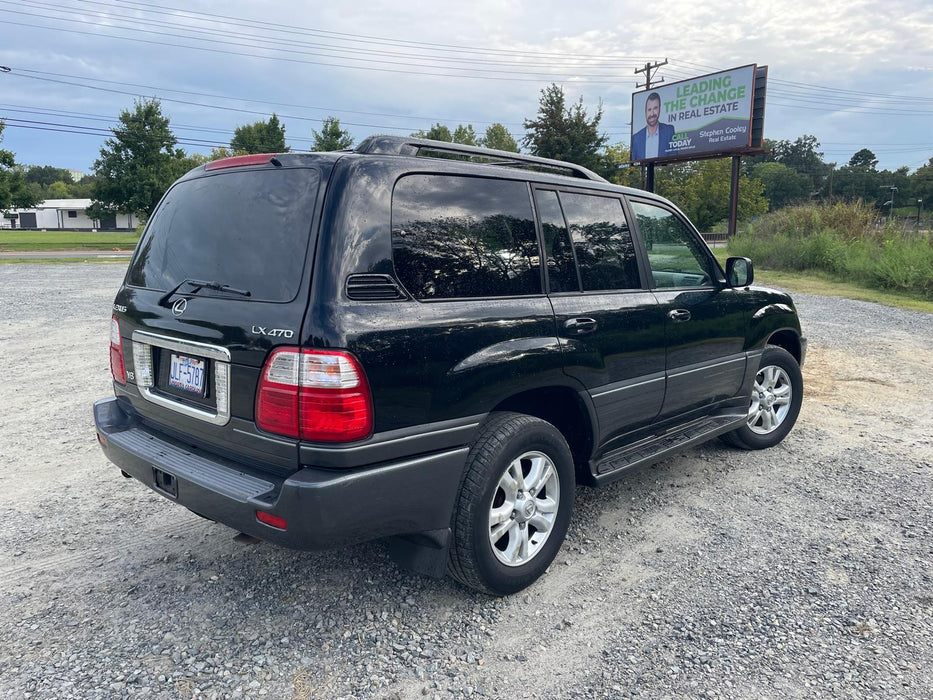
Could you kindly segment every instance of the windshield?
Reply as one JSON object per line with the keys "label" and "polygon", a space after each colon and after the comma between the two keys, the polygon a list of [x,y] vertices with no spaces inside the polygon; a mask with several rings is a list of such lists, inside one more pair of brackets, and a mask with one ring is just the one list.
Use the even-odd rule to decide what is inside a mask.
{"label": "windshield", "polygon": [[127,284],[162,291],[170,291],[186,279],[219,280],[225,285],[251,291],[251,300],[290,301],[297,293],[306,256],[319,176],[317,171],[309,169],[264,169],[226,172],[178,183],[168,192],[149,223],[128,271]]}

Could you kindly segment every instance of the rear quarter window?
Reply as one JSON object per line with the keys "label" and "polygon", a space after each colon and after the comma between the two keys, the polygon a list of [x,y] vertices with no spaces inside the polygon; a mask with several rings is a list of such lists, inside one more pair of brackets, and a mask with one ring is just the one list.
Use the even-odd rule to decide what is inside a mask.
{"label": "rear quarter window", "polygon": [[397,181],[392,200],[392,241],[394,262],[398,278],[414,297],[423,300],[541,294],[540,257],[528,185],[523,182],[482,178],[441,175],[408,175]]}
{"label": "rear quarter window", "polygon": [[[317,170],[301,168],[230,171],[180,182],[169,190],[149,223],[128,271],[127,282],[132,286],[168,291],[187,278],[212,281],[250,291],[252,300],[285,302],[292,300],[298,293],[308,246],[319,177]],[[206,289],[201,295],[211,295]]]}

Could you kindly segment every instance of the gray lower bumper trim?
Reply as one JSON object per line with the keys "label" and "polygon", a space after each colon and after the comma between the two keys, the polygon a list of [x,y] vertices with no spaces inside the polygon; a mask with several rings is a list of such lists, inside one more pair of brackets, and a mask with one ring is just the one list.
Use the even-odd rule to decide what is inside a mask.
{"label": "gray lower bumper trim", "polygon": [[274,483],[237,471],[235,468],[219,465],[215,459],[209,460],[171,444],[137,428],[111,434],[107,439],[114,444],[134,454],[145,454],[154,467],[196,484],[204,486],[227,497],[244,503],[274,489]]}

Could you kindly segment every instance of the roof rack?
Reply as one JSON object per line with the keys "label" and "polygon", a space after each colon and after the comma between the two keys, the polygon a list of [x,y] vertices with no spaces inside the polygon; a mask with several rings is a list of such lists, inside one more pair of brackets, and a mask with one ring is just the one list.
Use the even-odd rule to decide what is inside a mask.
{"label": "roof rack", "polygon": [[443,158],[445,154],[483,159],[484,164],[506,167],[527,168],[539,168],[578,178],[602,182],[607,182],[604,178],[584,167],[571,163],[557,160],[481,147],[419,138],[382,135],[367,138],[354,149],[356,153],[431,157],[434,153]]}

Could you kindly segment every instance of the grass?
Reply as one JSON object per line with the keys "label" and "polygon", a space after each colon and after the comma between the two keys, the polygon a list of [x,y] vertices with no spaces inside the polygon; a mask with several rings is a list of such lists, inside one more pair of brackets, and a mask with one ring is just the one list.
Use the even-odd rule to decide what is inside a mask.
{"label": "grass", "polygon": [[[933,302],[916,295],[864,287],[848,282],[840,281],[831,274],[812,270],[805,272],[790,271],[761,268],[755,265],[755,285],[781,287],[791,292],[845,298],[876,303],[906,310],[933,313]],[[717,248],[712,251],[724,269],[729,254],[725,249]]]}
{"label": "grass", "polygon": [[933,239],[929,233],[888,223],[879,224],[877,211],[860,203],[836,203],[788,207],[768,214],[729,241],[728,250],[733,254],[751,257],[761,268],[790,272],[825,273],[831,279],[855,284],[859,287],[892,292],[897,296],[933,301]]}
{"label": "grass", "polygon": [[130,260],[125,257],[120,258],[94,257],[83,258],[77,257],[53,257],[6,257],[0,258],[0,265],[17,264],[52,264],[75,263],[93,263],[106,264],[121,263],[126,266]]}
{"label": "grass", "polygon": [[134,232],[114,233],[75,231],[34,231],[0,230],[0,251],[8,252],[21,251],[89,250],[133,251],[138,240],[138,234]]}
{"label": "grass", "polygon": [[761,269],[755,269],[756,284],[780,287],[792,292],[845,298],[876,303],[906,310],[933,313],[933,301],[909,294],[863,287],[852,283],[838,281],[830,274],[813,271],[807,273]]}

